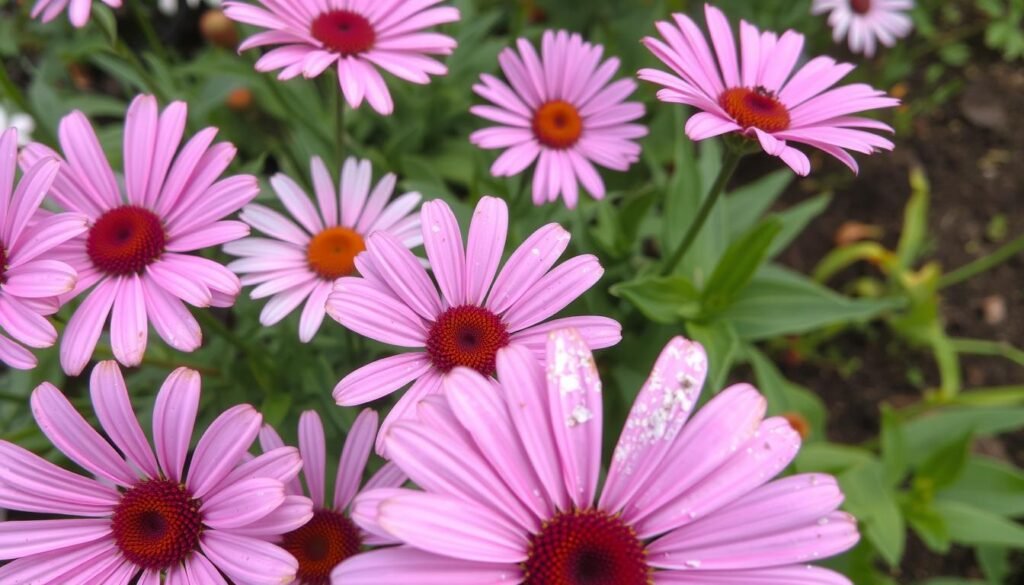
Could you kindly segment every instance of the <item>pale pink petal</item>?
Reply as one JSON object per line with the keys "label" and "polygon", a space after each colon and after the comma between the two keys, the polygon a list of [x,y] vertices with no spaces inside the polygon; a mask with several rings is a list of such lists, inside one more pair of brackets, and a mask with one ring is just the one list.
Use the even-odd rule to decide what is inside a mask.
{"label": "pale pink petal", "polygon": [[178,368],[169,375],[158,392],[153,411],[153,433],[156,456],[164,473],[169,479],[180,482],[183,478],[182,473],[191,440],[200,397],[200,376],[197,371],[186,368]]}
{"label": "pale pink petal", "polygon": [[423,375],[431,366],[426,354],[410,352],[383,358],[361,367],[344,377],[334,389],[334,398],[341,406],[352,406],[366,403],[391,393]]}
{"label": "pale pink petal", "polygon": [[160,471],[149,443],[137,420],[128,396],[128,391],[120,370],[115,361],[102,361],[94,367],[90,379],[90,395],[97,417],[108,437],[125,455],[129,462],[137,467],[148,477],[159,477]]}
{"label": "pale pink petal", "polygon": [[461,232],[457,221],[450,207],[440,199],[424,203],[421,209],[421,223],[423,227],[424,246],[434,274],[443,295],[449,306],[458,306],[465,303],[465,284],[467,280],[465,254]]}
{"label": "pale pink petal", "polygon": [[199,440],[193,455],[186,484],[195,498],[202,498],[224,478],[241,459],[258,435],[262,420],[261,415],[250,405],[238,405],[226,411],[215,420]]}
{"label": "pale pink petal", "polygon": [[467,269],[465,299],[469,304],[482,305],[493,281],[504,250],[508,226],[508,206],[503,200],[493,197],[482,197],[475,209],[469,233],[466,260]]}
{"label": "pale pink petal", "polygon": [[376,412],[370,409],[364,409],[358,416],[347,434],[337,472],[333,502],[333,509],[338,510],[346,509],[357,491],[367,464],[375,439],[378,426],[378,416]]}
{"label": "pale pink petal", "polygon": [[256,585],[278,585],[291,582],[295,577],[298,567],[297,561],[289,554],[282,549],[268,542],[250,537],[231,534],[217,530],[205,531],[201,538],[201,550],[217,568],[233,581]]}

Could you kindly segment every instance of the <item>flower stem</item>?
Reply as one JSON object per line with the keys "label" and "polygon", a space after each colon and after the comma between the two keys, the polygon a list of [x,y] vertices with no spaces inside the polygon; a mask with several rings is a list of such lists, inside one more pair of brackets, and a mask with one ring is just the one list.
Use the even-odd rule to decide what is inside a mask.
{"label": "flower stem", "polygon": [[1024,235],[1021,235],[1001,247],[991,254],[975,260],[941,277],[938,284],[940,289],[961,283],[981,273],[991,269],[1008,260],[1014,256],[1024,251]]}
{"label": "flower stem", "polygon": [[662,274],[666,276],[673,274],[698,235],[737,167],[740,160],[744,154],[742,150],[729,148],[726,152],[721,169],[715,181],[690,225],[683,239],[672,255],[663,267]]}
{"label": "flower stem", "polygon": [[129,8],[136,23],[139,27],[146,38],[149,47],[161,60],[166,62],[170,60],[166,49],[160,40],[150,20],[144,12],[139,0],[128,0]]}
{"label": "flower stem", "polygon": [[334,95],[335,93],[336,114],[335,118],[336,126],[335,136],[337,153],[338,170],[340,173],[344,165],[345,157],[345,118],[346,102],[340,91],[335,88]]}

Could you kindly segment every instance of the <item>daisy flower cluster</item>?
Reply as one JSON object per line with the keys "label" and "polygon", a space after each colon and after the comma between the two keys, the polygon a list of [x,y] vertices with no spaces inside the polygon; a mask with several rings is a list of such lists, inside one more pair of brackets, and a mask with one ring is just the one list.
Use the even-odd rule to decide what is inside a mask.
{"label": "daisy flower cluster", "polygon": [[[809,564],[851,549],[861,538],[835,477],[819,473],[783,475],[800,450],[801,437],[750,384],[731,385],[699,405],[710,362],[701,344],[678,336],[665,346],[634,400],[614,451],[604,457],[605,398],[595,352],[620,343],[623,329],[587,292],[600,287],[606,269],[560,223],[515,226],[509,202],[474,192],[458,203],[425,198],[394,174],[373,170],[386,156],[369,148],[330,163],[315,154],[268,177],[263,199],[260,177],[238,172],[237,147],[217,139],[218,129],[191,126],[188,104],[140,94],[126,108],[119,157],[109,157],[89,117],[75,110],[60,118],[53,144],[29,141],[13,127],[0,133],[0,360],[10,368],[35,369],[38,350],[59,344],[59,366],[71,378],[90,370],[86,397],[72,380],[67,395],[46,381],[28,399],[40,433],[80,474],[0,439],[0,507],[20,515],[0,523],[0,583],[16,585],[426,584],[623,585],[849,585],[841,574]],[[668,69],[641,68],[638,79],[658,85],[657,100],[694,109],[681,131],[694,142],[727,135],[744,150],[761,149],[802,176],[813,170],[804,148],[818,149],[858,172],[858,155],[893,149],[890,126],[863,113],[897,106],[899,101],[863,83],[839,85],[854,66],[806,53],[803,34],[766,32],[706,5],[706,33],[691,16],[676,13],[640,42]],[[549,30],[504,48],[471,90],[480,99],[468,112],[486,123],[464,138],[483,151],[499,151],[489,163],[492,177],[523,176],[523,204],[584,207],[609,195],[609,172],[627,181],[648,130],[635,79],[620,76],[621,60],[575,32]],[[445,0],[226,0],[224,14],[256,31],[239,48],[264,51],[253,67],[286,80],[330,75],[340,111],[367,103],[377,115],[396,113],[387,76],[423,86],[449,71],[442,60],[458,47],[446,27],[463,16]],[[275,424],[286,418],[201,393],[201,366],[173,368],[140,417],[121,371],[152,359],[150,329],[162,342],[155,365],[203,346],[203,328],[220,332],[233,317],[210,311],[232,307],[244,288],[260,306],[259,325],[296,337],[314,353],[341,335],[348,342],[371,340],[372,359],[329,378],[338,407],[392,404],[388,413],[303,410],[294,429]],[[910,0],[814,0],[814,12],[828,12],[837,37],[866,55],[908,33]],[[76,28],[87,24],[93,0],[37,0],[30,13],[48,23],[65,10]],[[345,441],[334,450],[323,421],[345,429]],[[289,388],[287,406],[303,395]],[[297,312],[297,332],[285,319]],[[76,406],[91,403],[88,419]]]}

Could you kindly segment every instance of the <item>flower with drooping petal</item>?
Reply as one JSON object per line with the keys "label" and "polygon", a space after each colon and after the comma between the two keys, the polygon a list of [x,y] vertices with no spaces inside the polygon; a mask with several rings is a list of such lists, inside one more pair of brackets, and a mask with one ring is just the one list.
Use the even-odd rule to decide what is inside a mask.
{"label": "flower with drooping petal", "polygon": [[894,46],[897,40],[907,36],[914,26],[908,12],[914,8],[914,0],[814,0],[812,7],[812,14],[829,13],[828,21],[833,30],[833,39],[838,43],[847,37],[850,50],[854,53],[863,54],[868,57],[873,57],[878,43],[888,47]]}
{"label": "flower with drooping petal", "polygon": [[639,72],[640,78],[664,86],[657,94],[661,101],[687,104],[699,110],[686,123],[685,132],[695,142],[727,133],[737,133],[757,141],[766,153],[779,157],[800,176],[810,173],[810,162],[806,154],[786,143],[791,141],[817,148],[838,159],[856,173],[859,166],[849,151],[867,154],[894,148],[892,142],[867,130],[894,131],[887,124],[854,114],[868,110],[895,107],[900,101],[865,84],[832,87],[855,67],[823,56],[815,57],[794,72],[804,44],[804,36],[790,29],[780,37],[772,32],[762,32],[745,21],[740,21],[740,50],[738,56],[730,23],[719,9],[706,4],[705,12],[714,52],[693,20],[682,14],[674,15],[675,24],[660,21],[656,26],[666,42],[648,36],[642,42],[676,74],[646,68]]}
{"label": "flower with drooping petal", "polygon": [[237,275],[215,261],[190,253],[247,236],[250,228],[244,222],[222,219],[252,200],[260,190],[255,176],[237,175],[219,179],[235,156],[236,149],[229,143],[212,144],[217,132],[214,127],[200,131],[178,151],[186,123],[187,107],[183,102],[174,102],[161,113],[153,96],[138,96],[127,111],[124,135],[124,194],[87,118],[78,110],[61,120],[59,137],[65,158],[39,143],[30,144],[22,153],[22,166],[30,166],[42,158],[58,157],[63,163],[52,188],[53,199],[65,209],[84,213],[90,220],[89,232],[58,248],[54,256],[76,268],[80,280],[67,299],[92,289],[69,321],[61,343],[60,358],[64,371],[75,376],[82,371],[93,353],[109,314],[112,352],[119,362],[130,367],[140,363],[146,349],[149,323],[168,345],[189,353],[201,345],[201,328],[182,301],[198,307],[231,307],[241,288]]}
{"label": "flower with drooping petal", "polygon": [[260,321],[264,326],[274,325],[305,301],[299,328],[301,342],[309,342],[319,329],[325,314],[325,303],[336,279],[355,273],[355,257],[365,249],[365,238],[374,231],[388,231],[409,248],[422,244],[418,216],[412,213],[422,197],[417,193],[405,193],[389,203],[397,178],[389,172],[371,190],[372,168],[369,160],[347,159],[343,165],[338,192],[321,158],[313,157],[311,167],[317,206],[294,180],[283,174],[276,175],[269,181],[292,219],[262,205],[250,204],[243,211],[241,219],[268,236],[247,238],[225,245],[225,251],[240,258],[227,266],[240,275],[243,285],[259,285],[250,292],[253,299],[271,297],[261,312]]}
{"label": "flower with drooping petal", "polygon": [[[86,25],[90,18],[93,0],[37,0],[31,12],[32,18],[39,18],[45,23],[51,22],[62,12],[67,8],[70,22],[78,29]],[[105,4],[115,9],[122,7],[122,0],[100,0]]]}
{"label": "flower with drooping petal", "polygon": [[518,39],[518,53],[511,48],[505,48],[498,57],[508,84],[485,73],[473,90],[494,105],[473,105],[471,112],[500,125],[473,132],[469,140],[483,149],[506,149],[491,167],[492,176],[516,176],[536,161],[531,194],[536,205],[554,201],[561,196],[569,209],[577,205],[580,183],[596,200],[605,197],[605,186],[594,165],[625,172],[638,159],[642,148],[635,140],[648,134],[646,127],[632,122],[644,116],[645,109],[642,103],[625,101],[637,88],[633,79],[611,80],[620,65],[617,57],[602,61],[604,47],[584,42],[579,34],[549,30],[543,34],[540,56],[527,39]]}
{"label": "flower with drooping petal", "polygon": [[267,29],[242,42],[239,51],[264,46],[277,45],[256,62],[257,72],[280,70],[277,79],[286,80],[302,75],[306,78],[317,77],[329,67],[336,67],[341,92],[351,107],[358,108],[365,99],[375,111],[386,116],[393,112],[393,101],[379,68],[403,80],[417,84],[429,84],[431,75],[445,75],[448,68],[430,55],[450,55],[456,46],[455,40],[444,34],[427,31],[430,27],[459,20],[459,10],[449,6],[435,6],[444,0],[258,0],[261,7],[240,1],[225,2],[225,15],[236,21]]}
{"label": "flower with drooping petal", "polygon": [[604,270],[593,255],[579,255],[553,267],[570,242],[570,234],[556,223],[540,227],[515,250],[498,274],[508,231],[508,208],[504,200],[483,196],[475,209],[465,248],[458,223],[449,205],[438,199],[423,204],[420,214],[425,248],[436,282],[432,281],[418,259],[397,238],[386,232],[373,233],[367,240],[367,250],[355,259],[361,277],[339,278],[327,304],[327,313],[351,330],[381,342],[415,350],[375,361],[346,375],[334,389],[334,398],[343,406],[362,404],[394,392],[412,381],[411,389],[399,400],[383,423],[377,450],[389,426],[407,414],[421,399],[441,391],[443,378],[456,367],[469,367],[485,375],[494,374],[497,351],[506,346],[523,347],[542,357],[548,332],[562,327],[576,327],[593,349],[608,347],[621,340],[621,325],[612,319],[596,316],[569,317],[546,321],[597,283]]}
{"label": "flower with drooping petal", "polygon": [[0,132],[13,128],[17,130],[17,144],[22,147],[31,141],[31,134],[35,127],[35,122],[30,115],[10,110],[0,103]]}
{"label": "flower with drooping petal", "polygon": [[50,214],[39,209],[58,172],[60,164],[54,157],[38,160],[16,183],[18,131],[12,128],[0,133],[0,362],[17,369],[32,369],[38,364],[35,356],[21,344],[36,348],[51,347],[57,339],[56,328],[45,318],[59,308],[59,296],[73,290],[77,279],[77,272],[65,262],[46,258],[47,252],[87,230],[87,218],[81,213]]}
{"label": "flower with drooping petal", "polygon": [[[360,489],[361,482],[377,431],[377,413],[367,408],[359,415],[348,433],[340,458],[332,500],[327,493],[325,472],[326,446],[324,431],[320,416],[314,411],[304,412],[300,418],[298,440],[306,486],[313,503],[313,517],[304,525],[282,536],[279,544],[298,560],[297,585],[327,585],[332,571],[340,564],[362,552],[364,545],[397,545],[396,539],[365,533],[352,521],[350,505]],[[408,479],[393,463],[388,463],[366,482],[364,490],[398,488]],[[285,443],[269,424],[260,432],[260,442],[263,449],[268,452],[281,448]],[[286,484],[287,492],[295,497],[302,496],[302,487],[297,477]]]}
{"label": "flower with drooping petal", "polygon": [[313,516],[310,499],[286,496],[285,484],[296,476],[303,464],[296,449],[284,446],[251,459],[247,451],[259,433],[262,417],[251,405],[240,405],[229,409],[212,422],[188,457],[200,396],[200,376],[196,371],[181,367],[170,374],[157,395],[153,409],[152,448],[133,411],[122,375],[115,361],[103,361],[93,369],[90,384],[91,403],[106,436],[97,433],[57,388],[45,382],[34,390],[30,404],[39,427],[57,449],[96,478],[73,473],[11,443],[0,440],[0,508],[76,518],[0,522],[0,560],[14,560],[0,568],[0,583],[48,585],[93,584],[126,585],[139,575],[138,585],[158,585],[162,582],[225,585],[221,572],[238,585],[275,585],[289,582],[296,576],[297,560],[270,541],[306,523]]}
{"label": "flower with drooping petal", "polygon": [[603,489],[599,490],[603,420],[601,384],[590,350],[577,332],[561,330],[550,334],[545,367],[523,348],[509,347],[498,352],[498,383],[462,367],[445,380],[445,394],[421,401],[417,418],[395,423],[384,440],[392,460],[423,490],[383,489],[365,492],[356,501],[357,519],[367,531],[392,535],[406,546],[365,553],[336,569],[335,585],[382,585],[502,583],[536,585],[749,585],[851,585],[843,575],[805,564],[848,550],[859,540],[855,518],[836,510],[844,498],[833,476],[806,473],[772,481],[797,455],[801,437],[781,418],[765,418],[766,400],[752,387],[742,383],[723,390],[689,420],[707,373],[707,357],[699,344],[677,337],[665,347],[635,402],[615,450]]}

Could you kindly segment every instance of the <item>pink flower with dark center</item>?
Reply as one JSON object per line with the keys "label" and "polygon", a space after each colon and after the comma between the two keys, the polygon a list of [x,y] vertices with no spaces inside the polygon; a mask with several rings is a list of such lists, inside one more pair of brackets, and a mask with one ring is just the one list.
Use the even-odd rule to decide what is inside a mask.
{"label": "pink flower with dark center", "polygon": [[317,207],[296,181],[280,173],[269,180],[275,192],[292,217],[287,217],[260,204],[250,204],[243,211],[241,219],[270,238],[251,237],[227,244],[224,251],[241,258],[227,266],[240,275],[243,285],[259,285],[251,291],[252,298],[272,297],[261,312],[260,321],[264,326],[275,325],[305,300],[299,327],[299,337],[302,342],[309,342],[319,329],[325,314],[325,304],[335,279],[355,274],[355,257],[365,249],[365,238],[374,231],[390,232],[408,248],[422,244],[418,215],[413,213],[421,198],[419,193],[406,193],[389,202],[397,182],[394,174],[386,174],[371,190],[372,172],[370,161],[350,158],[344,163],[337,191],[321,159],[313,157],[311,167]]}
{"label": "pink flower with dark center", "polygon": [[621,340],[620,325],[612,319],[595,316],[569,317],[546,322],[596,283],[604,272],[595,256],[577,255],[554,268],[554,264],[568,246],[570,234],[556,223],[539,228],[514,251],[498,274],[508,229],[508,207],[502,199],[483,197],[475,209],[465,248],[459,225],[450,207],[440,199],[424,203],[420,213],[425,248],[436,282],[432,281],[418,259],[399,240],[384,231],[373,234],[367,239],[367,250],[355,259],[361,277],[339,278],[327,304],[327,313],[351,330],[381,342],[419,350],[384,358],[362,367],[343,378],[334,389],[334,398],[343,406],[362,404],[394,392],[412,381],[412,388],[399,400],[383,424],[381,438],[393,422],[405,417],[421,399],[441,391],[443,378],[456,367],[468,367],[488,376],[494,373],[497,351],[505,347],[523,347],[542,356],[547,335],[553,328],[576,327],[593,349],[608,347]]}
{"label": "pink flower with dark center", "polygon": [[329,67],[336,67],[341,91],[351,107],[358,108],[365,98],[373,109],[387,116],[393,111],[392,98],[378,68],[411,83],[428,84],[432,75],[445,75],[448,69],[430,55],[450,55],[457,44],[450,36],[425,30],[436,25],[458,21],[459,13],[455,7],[435,6],[444,0],[259,0],[260,7],[241,1],[225,2],[225,15],[236,21],[267,29],[249,38],[239,47],[240,51],[263,46],[277,45],[258,60],[256,70],[263,72],[279,70],[278,79],[285,80],[302,75],[307,78],[317,77]]}
{"label": "pink flower with dark center", "polygon": [[57,331],[45,317],[59,309],[59,296],[73,290],[77,277],[76,271],[66,263],[46,258],[51,249],[87,230],[87,217],[78,213],[50,214],[39,209],[58,172],[60,163],[54,158],[39,160],[16,182],[18,133],[14,128],[0,133],[0,361],[12,368],[33,369],[37,363],[35,356],[21,344],[36,348],[51,347],[57,339]]}
{"label": "pink flower with dark center", "polygon": [[846,36],[851,52],[873,57],[878,43],[888,47],[894,46],[897,40],[907,36],[914,26],[908,12],[914,8],[914,0],[814,0],[812,7],[812,14],[829,13],[828,21],[833,30],[834,42],[841,42]]}
{"label": "pink flower with dark center", "polygon": [[[77,28],[83,27],[89,20],[91,13],[93,0],[37,0],[31,12],[31,18],[39,18],[45,23],[53,21],[59,14],[67,9],[70,22]],[[100,0],[105,4],[115,9],[122,7],[122,0]]]}
{"label": "pink flower with dark center", "polygon": [[61,120],[59,138],[66,159],[41,144],[31,144],[22,152],[22,165],[28,167],[45,158],[59,158],[62,163],[51,194],[60,207],[85,214],[91,223],[87,233],[54,250],[53,256],[76,269],[80,279],[64,301],[91,290],[69,321],[59,352],[64,371],[77,376],[89,362],[109,314],[111,346],[115,358],[127,367],[139,364],[146,350],[149,323],[169,346],[188,353],[201,346],[201,328],[182,301],[198,307],[231,307],[241,287],[238,277],[220,264],[191,252],[247,236],[250,228],[243,222],[222,219],[252,200],[260,190],[255,176],[237,175],[219,179],[235,156],[236,149],[228,143],[213,144],[217,129],[203,129],[179,150],[188,112],[184,102],[174,102],[161,113],[153,96],[138,96],[127,111],[124,135],[124,194],[87,118],[76,110]]}
{"label": "pink flower with dark center", "polygon": [[[360,414],[349,431],[339,461],[332,499],[327,495],[325,474],[326,448],[324,431],[320,417],[313,411],[304,412],[300,418],[298,439],[307,490],[313,501],[313,516],[308,523],[282,536],[279,544],[298,560],[297,585],[329,585],[331,572],[342,563],[363,551],[365,546],[388,545],[398,544],[396,539],[365,533],[352,521],[350,505],[359,490],[377,430],[377,413],[368,409]],[[394,464],[388,463],[366,482],[364,490],[398,488],[408,479]],[[265,426],[260,435],[260,442],[263,449],[269,453],[285,445],[272,426]],[[291,497],[302,497],[302,487],[297,478],[286,483],[286,488]]]}
{"label": "pink flower with dark center", "polygon": [[644,115],[643,103],[625,101],[637,88],[632,79],[611,80],[620,65],[616,57],[602,61],[603,47],[584,42],[581,36],[563,31],[546,31],[543,36],[540,57],[526,38],[517,41],[518,53],[510,47],[502,51],[499,60],[508,84],[488,74],[483,75],[473,91],[494,104],[472,106],[471,112],[500,125],[473,132],[470,138],[473,143],[485,149],[506,149],[492,166],[491,173],[497,177],[518,175],[536,161],[532,191],[534,204],[555,201],[560,195],[570,209],[576,207],[580,183],[596,200],[605,197],[605,186],[594,164],[623,172],[639,159],[641,147],[635,140],[647,135],[647,128],[633,122]]}
{"label": "pink flower with dark center", "polygon": [[332,574],[336,585],[408,585],[426,583],[500,583],[536,585],[737,585],[742,584],[851,585],[842,575],[806,564],[850,549],[859,539],[855,518],[836,510],[844,498],[834,478],[823,474],[801,474],[771,481],[794,460],[801,438],[782,418],[764,418],[766,401],[752,386],[741,384],[723,390],[689,420],[707,373],[707,356],[700,345],[678,337],[667,344],[635,402],[611,460],[603,489],[597,489],[602,469],[602,386],[588,344],[573,330],[559,330],[550,334],[545,367],[525,348],[509,347],[497,353],[498,382],[465,368],[456,369],[444,381],[445,393],[419,402],[418,417],[394,423],[384,440],[391,458],[421,490],[382,489],[365,492],[356,499],[357,519],[366,531],[391,534],[405,546],[369,552],[342,565]]}
{"label": "pink flower with dark center", "polygon": [[162,582],[225,585],[221,572],[237,584],[272,585],[289,582],[296,576],[297,560],[270,541],[306,523],[313,516],[310,500],[286,495],[285,483],[294,479],[303,464],[296,449],[283,447],[253,458],[246,453],[259,433],[262,417],[249,404],[232,407],[213,421],[199,440],[186,467],[200,396],[200,375],[183,367],[172,372],[158,392],[153,411],[153,450],[134,414],[122,374],[114,361],[104,361],[93,369],[90,385],[92,405],[107,438],[96,432],[57,388],[45,382],[33,391],[30,405],[41,430],[60,451],[96,479],[65,470],[13,444],[0,440],[0,507],[50,515],[69,515],[77,518],[0,522],[0,560],[14,560],[0,568],[0,584],[55,584],[158,585]]}
{"label": "pink flower with dark center", "polygon": [[790,29],[780,37],[772,32],[763,32],[744,21],[740,21],[740,49],[738,55],[730,23],[719,9],[706,4],[705,12],[714,54],[696,23],[686,15],[674,14],[675,24],[660,22],[655,24],[665,41],[646,36],[643,42],[675,75],[653,69],[641,69],[639,78],[665,86],[657,94],[661,101],[686,104],[700,110],[687,121],[685,131],[690,138],[697,141],[728,133],[737,133],[758,141],[763,151],[780,158],[800,176],[810,174],[810,161],[804,153],[789,145],[787,141],[802,143],[817,148],[838,159],[856,173],[859,166],[849,151],[867,154],[894,148],[892,142],[867,130],[893,131],[888,125],[856,114],[867,110],[895,107],[900,101],[865,84],[832,87],[853,69],[854,65],[837,63],[829,57],[816,57],[794,71],[804,44],[804,36]]}

